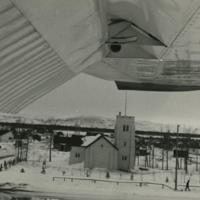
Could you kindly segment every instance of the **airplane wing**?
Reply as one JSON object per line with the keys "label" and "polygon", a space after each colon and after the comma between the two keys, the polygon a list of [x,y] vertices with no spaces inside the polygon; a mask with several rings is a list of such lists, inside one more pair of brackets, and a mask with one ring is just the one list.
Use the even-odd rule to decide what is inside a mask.
{"label": "airplane wing", "polygon": [[31,103],[77,75],[90,64],[94,63],[102,58],[101,51],[98,51],[105,36],[104,25],[105,24],[100,1],[86,0],[87,1],[79,0],[73,1],[61,0],[46,0],[0,0],[0,111],[15,113],[19,111]]}
{"label": "airplane wing", "polygon": [[[106,55],[101,61],[85,70],[86,73],[108,80],[115,80],[118,88],[124,90],[172,91],[187,91],[200,89],[200,44],[200,1],[192,0],[193,1],[183,0],[153,0],[149,1],[143,0],[126,0],[124,1],[110,0],[108,4],[108,18],[112,21],[109,25],[109,37],[113,39],[108,45],[108,50]],[[117,35],[117,37],[112,38]]]}
{"label": "airplane wing", "polygon": [[26,106],[82,72],[111,81],[115,81],[119,89],[165,91],[184,91],[200,89],[199,69],[200,19],[199,9],[200,5],[200,0],[93,0],[0,0],[0,111],[14,113],[18,112]]}

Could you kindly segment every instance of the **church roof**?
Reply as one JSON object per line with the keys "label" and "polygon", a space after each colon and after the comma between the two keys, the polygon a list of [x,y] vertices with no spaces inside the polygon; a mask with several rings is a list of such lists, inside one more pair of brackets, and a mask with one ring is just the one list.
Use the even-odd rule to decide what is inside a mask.
{"label": "church roof", "polygon": [[81,146],[83,147],[87,147],[86,148],[90,146],[96,142],[100,139],[102,138],[106,140],[109,144],[117,150],[119,149],[112,143],[112,142],[111,138],[107,137],[102,134],[97,134],[99,135],[93,136],[85,137],[85,141],[84,142]]}

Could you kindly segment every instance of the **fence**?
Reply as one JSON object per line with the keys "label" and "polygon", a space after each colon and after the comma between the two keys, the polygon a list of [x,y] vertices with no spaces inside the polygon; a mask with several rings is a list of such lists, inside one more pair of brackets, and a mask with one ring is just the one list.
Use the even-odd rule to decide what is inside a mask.
{"label": "fence", "polygon": [[[200,189],[200,186],[196,185],[191,185],[188,187],[192,188],[196,188]],[[185,188],[185,185],[178,185],[178,187],[182,187]]]}
{"label": "fence", "polygon": [[89,181],[93,183],[99,182],[116,183],[117,185],[122,184],[134,184],[138,185],[137,184],[141,187],[145,185],[145,186],[149,185],[153,185],[160,186],[164,189],[165,187],[169,189],[173,190],[175,189],[170,186],[165,184],[159,183],[147,182],[143,182],[129,181],[117,180],[111,179],[105,180],[107,179],[98,179],[90,178],[74,177],[53,177],[52,180],[55,181],[60,179],[65,181],[67,180],[71,180],[72,183],[74,180]]}
{"label": "fence", "polygon": [[14,157],[16,155],[12,154],[9,154],[11,155],[0,156],[0,160],[7,158]]}

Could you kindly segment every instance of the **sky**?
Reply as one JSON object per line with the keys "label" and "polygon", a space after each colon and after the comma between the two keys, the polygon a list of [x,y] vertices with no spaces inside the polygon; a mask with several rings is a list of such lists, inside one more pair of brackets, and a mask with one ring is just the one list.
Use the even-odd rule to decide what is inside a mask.
{"label": "sky", "polygon": [[[121,111],[124,114],[125,92],[117,90],[114,82],[110,82],[86,75],[81,74],[42,98],[38,100],[28,107],[21,111],[21,113],[39,116],[53,116],[60,117],[83,116],[102,116],[115,118],[116,114]],[[139,120],[144,120],[156,122],[169,123],[194,124],[200,126],[200,112],[199,108],[200,100],[200,92],[172,93],[129,91],[128,94],[128,98],[127,115],[134,116]],[[28,6],[31,18],[37,28],[44,36],[48,38],[47,41],[52,41],[51,45],[55,48],[57,52],[62,52],[62,56],[67,64],[71,60],[79,60],[75,53],[73,59],[71,57],[71,51],[77,48],[80,49],[80,46],[91,40],[91,35],[95,35],[92,28],[88,30],[88,23],[86,23],[85,34],[78,28],[73,29],[69,32],[68,26],[63,26],[63,22],[67,24],[65,16],[65,14],[71,15],[71,18],[67,18],[70,25],[72,21],[72,18],[77,21],[81,15],[77,17],[77,13],[72,10],[70,6],[71,4],[72,8],[82,9],[81,11],[88,10],[87,4],[85,7],[71,3],[67,8],[68,14],[65,9],[54,17],[60,21],[62,18],[62,23],[54,23],[55,26],[48,26],[50,20],[46,21],[49,16],[52,20],[51,11],[51,7],[49,3],[49,7],[44,3],[40,10],[44,8],[48,9],[50,12],[38,12],[38,8],[37,6]],[[188,4],[187,0],[181,1],[181,4],[166,0],[156,4],[157,12],[152,13],[145,8],[143,9],[149,19],[153,16],[157,19],[156,17],[160,17],[155,27],[151,25],[152,30],[157,31],[157,25],[161,31],[162,29],[162,37],[171,40],[171,34],[178,28],[174,25],[180,25],[185,16],[187,16]],[[62,30],[60,32],[62,36],[55,34],[55,30]],[[71,41],[75,42],[74,49],[72,49]],[[152,9],[156,0],[154,2],[149,4]],[[70,33],[75,33],[76,37],[72,37]],[[121,13],[126,17],[127,11]],[[91,30],[92,30],[92,34],[87,34]],[[168,31],[169,27],[174,28]],[[70,38],[77,38],[74,41]],[[69,41],[65,35],[69,36]],[[140,4],[143,8],[144,4]],[[137,4],[138,0],[133,5]],[[171,19],[174,19],[172,24]],[[36,3],[32,1],[33,5]],[[141,18],[143,14],[141,11]],[[82,23],[80,27],[84,26]],[[36,12],[38,15],[34,15]],[[65,42],[63,43],[63,37]],[[147,23],[148,28],[149,23]]]}
{"label": "sky", "polygon": [[[76,116],[99,116],[115,118],[119,111],[120,112],[125,113],[125,91],[119,91],[114,82],[107,81],[87,75],[81,74],[68,82],[35,102],[20,112],[22,114],[26,114],[36,116],[52,116],[66,118]],[[134,116],[136,119],[148,121],[165,123],[194,125],[200,127],[200,91],[190,92],[180,92],[176,93],[172,92],[155,92],[133,91],[128,91],[127,98],[127,115]]]}

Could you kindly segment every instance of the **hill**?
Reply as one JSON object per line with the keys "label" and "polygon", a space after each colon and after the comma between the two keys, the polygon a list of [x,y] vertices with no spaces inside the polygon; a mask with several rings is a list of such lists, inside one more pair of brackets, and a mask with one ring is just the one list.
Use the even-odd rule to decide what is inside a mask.
{"label": "hill", "polygon": [[[111,118],[96,116],[79,116],[63,118],[47,117],[36,117],[24,115],[16,115],[10,114],[0,113],[0,121],[5,122],[19,122],[23,123],[40,124],[55,124],[62,125],[77,126],[88,127],[109,128],[114,128],[115,124],[115,117]],[[168,131],[172,132],[176,132],[176,124],[163,124],[154,122],[138,120],[136,119],[136,130],[149,131],[159,131],[168,132]],[[200,129],[185,125],[181,125],[180,128],[180,132],[185,133],[200,133]]]}

